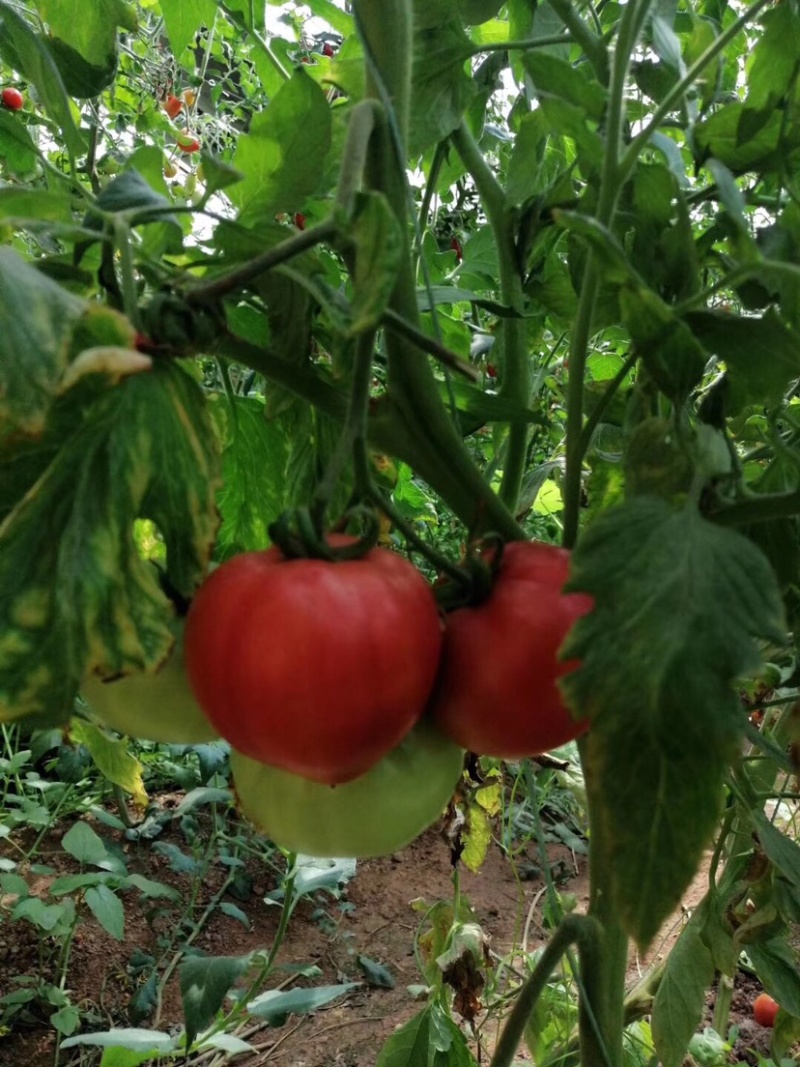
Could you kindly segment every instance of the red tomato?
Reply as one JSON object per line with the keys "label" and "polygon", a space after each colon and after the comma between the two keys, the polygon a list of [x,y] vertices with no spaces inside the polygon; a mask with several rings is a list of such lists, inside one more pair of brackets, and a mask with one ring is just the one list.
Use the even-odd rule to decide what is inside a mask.
{"label": "red tomato", "polygon": [[764,1027],[772,1027],[774,1026],[779,1007],[778,1003],[767,993],[761,993],[753,1003],[753,1015],[755,1022]]}
{"label": "red tomato", "polygon": [[294,214],[293,219],[295,226],[299,229],[304,231],[306,223],[306,218],[304,214],[298,212]]}
{"label": "red tomato", "polygon": [[177,146],[179,150],[185,153],[192,153],[197,152],[200,148],[200,141],[187,129],[183,129],[177,136]]}
{"label": "red tomato", "polygon": [[560,696],[556,681],[578,665],[575,661],[559,662],[556,654],[576,619],[591,610],[592,600],[586,593],[562,593],[569,569],[569,551],[552,545],[532,542],[514,542],[506,545],[491,595],[484,603],[455,610],[447,617],[440,679],[432,710],[439,728],[462,746],[480,754],[514,759],[545,752],[579,736],[588,725],[573,719]]}
{"label": "red tomato", "polygon": [[175,119],[182,109],[183,107],[183,101],[178,97],[170,93],[163,102],[163,107],[167,114],[171,119]]}
{"label": "red tomato", "polygon": [[463,259],[463,252],[462,245],[455,235],[451,237],[450,245],[450,249],[454,251],[456,255],[457,262],[461,263]]}
{"label": "red tomato", "polygon": [[22,109],[24,102],[23,94],[16,88],[12,87],[3,88],[0,98],[2,99],[2,106],[7,109],[16,111]]}
{"label": "red tomato", "polygon": [[330,42],[324,42],[322,49],[322,54],[327,57],[332,57],[334,54],[334,48]]}
{"label": "red tomato", "polygon": [[[375,548],[359,559],[334,563],[317,559],[287,560],[276,547],[266,551],[241,554],[220,566],[199,590],[187,617],[185,648],[188,677],[198,701],[220,734],[245,756],[326,784],[344,783],[365,772],[401,741],[421,716],[434,683],[441,650],[441,625],[435,600],[426,581],[408,561],[391,551]],[[348,543],[350,538],[337,537],[332,544]]]}

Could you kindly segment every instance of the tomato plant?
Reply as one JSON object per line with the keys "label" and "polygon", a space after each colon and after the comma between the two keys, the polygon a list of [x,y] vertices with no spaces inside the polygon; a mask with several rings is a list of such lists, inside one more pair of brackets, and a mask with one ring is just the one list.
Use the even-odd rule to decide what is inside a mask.
{"label": "tomato plant", "polygon": [[579,736],[589,725],[571,716],[558,689],[558,679],[578,665],[573,661],[559,662],[558,653],[574,621],[591,609],[591,599],[582,593],[564,593],[563,588],[569,574],[569,551],[545,543],[516,542],[506,545],[490,595],[479,605],[455,609],[447,618],[441,670],[434,702],[434,716],[440,728],[464,747],[478,753],[511,759],[544,752]]}
{"label": "tomato plant", "polygon": [[2,106],[9,110],[20,110],[24,104],[24,98],[22,93],[15,87],[7,87],[2,90],[0,97],[2,101]]}
{"label": "tomato plant", "polygon": [[233,750],[230,758],[238,806],[251,822],[282,847],[316,856],[368,857],[386,855],[403,848],[438,818],[452,796],[463,765],[463,750],[436,730],[427,720],[420,723],[365,773],[345,783],[331,787],[248,758]]}
{"label": "tomato plant", "polygon": [[763,992],[755,998],[753,1005],[753,1017],[756,1023],[762,1026],[770,1028],[774,1027],[776,1018],[779,1010],[779,1004],[768,994]]}
{"label": "tomato plant", "polygon": [[198,701],[222,736],[246,756],[328,784],[342,783],[363,773],[402,739],[422,714],[435,678],[441,646],[441,627],[436,605],[427,583],[410,563],[394,552],[376,548],[356,560],[288,559],[275,547],[264,552],[241,554],[219,567],[199,590],[186,619],[186,656],[188,675]]}
{"label": "tomato plant", "polygon": [[130,736],[164,743],[193,744],[216,739],[219,735],[197,704],[187,679],[183,646],[183,623],[174,625],[175,645],[166,662],[154,673],[137,673],[107,682],[93,675],[85,679],[81,687],[82,694],[98,717],[105,725]]}

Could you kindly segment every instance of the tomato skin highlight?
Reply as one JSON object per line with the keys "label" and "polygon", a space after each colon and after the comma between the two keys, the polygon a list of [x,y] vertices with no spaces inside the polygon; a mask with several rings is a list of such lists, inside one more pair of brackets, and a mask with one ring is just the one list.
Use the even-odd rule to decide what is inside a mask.
{"label": "tomato skin highlight", "polygon": [[[223,737],[246,756],[331,786],[361,775],[398,744],[421,717],[436,677],[442,638],[438,609],[428,584],[412,564],[396,553],[374,547],[361,559],[336,562],[314,559],[287,560],[277,548],[242,554],[221,565],[198,591],[186,619],[186,670],[198,702]],[[340,535],[331,544],[353,541]]]}
{"label": "tomato skin highlight", "polygon": [[24,98],[21,92],[16,87],[7,87],[2,90],[0,97],[2,101],[2,105],[5,109],[16,111],[22,109],[24,105]]}
{"label": "tomato skin highlight", "polygon": [[462,746],[481,755],[517,759],[546,752],[580,736],[589,724],[574,720],[558,693],[557,680],[578,665],[576,661],[558,662],[557,653],[574,622],[592,609],[592,598],[582,593],[562,593],[562,588],[568,578],[570,553],[564,548],[537,542],[512,542],[506,545],[491,595],[480,605],[456,609],[447,617],[439,682],[432,706],[435,720],[440,729]]}
{"label": "tomato skin highlight", "polygon": [[239,809],[264,834],[283,848],[312,855],[363,858],[390,854],[410,843],[439,817],[452,797],[463,766],[463,750],[438,732],[427,720],[423,720],[394,748],[364,774],[348,782],[332,787],[256,762],[232,750],[230,760]]}
{"label": "tomato skin highlight", "polygon": [[761,993],[755,999],[753,1003],[753,1015],[755,1022],[764,1027],[774,1027],[777,1014],[779,1010],[779,1005],[768,993]]}

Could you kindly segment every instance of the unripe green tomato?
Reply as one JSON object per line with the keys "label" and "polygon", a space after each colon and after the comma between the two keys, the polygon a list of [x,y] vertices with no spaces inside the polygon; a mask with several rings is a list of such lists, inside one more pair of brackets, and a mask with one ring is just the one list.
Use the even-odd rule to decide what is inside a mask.
{"label": "unripe green tomato", "polygon": [[321,857],[328,856],[363,858],[391,854],[407,845],[437,820],[452,797],[463,766],[464,750],[443,736],[430,722],[420,722],[397,747],[362,775],[343,784],[329,786],[256,761],[232,750],[230,760],[239,809],[258,829],[277,844],[289,850]]}
{"label": "unripe green tomato", "polygon": [[93,711],[104,724],[128,736],[164,743],[195,744],[217,739],[219,735],[200,709],[191,691],[186,677],[183,650],[183,620],[175,624],[176,643],[168,659],[155,674],[136,673],[116,680],[105,682],[93,675],[85,679],[80,690]]}

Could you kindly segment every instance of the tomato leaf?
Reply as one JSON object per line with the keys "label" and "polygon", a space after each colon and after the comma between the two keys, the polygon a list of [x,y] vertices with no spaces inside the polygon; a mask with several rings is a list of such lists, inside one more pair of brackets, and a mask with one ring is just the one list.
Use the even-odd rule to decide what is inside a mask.
{"label": "tomato leaf", "polygon": [[0,576],[0,628],[4,668],[0,701],[0,717],[7,720],[42,712],[58,720],[67,718],[80,680],[94,670],[106,677],[155,667],[169,652],[173,639],[169,624],[172,607],[159,585],[155,568],[140,556],[131,532],[135,518],[145,516],[155,521],[166,543],[170,583],[180,592],[189,596],[202,576],[218,520],[213,506],[216,475],[215,443],[199,387],[178,365],[161,363],[149,373],[133,375],[111,389],[102,375],[88,374],[63,398],[52,421],[59,433],[60,450],[0,526],[0,552],[5,563]]}
{"label": "tomato leaf", "polygon": [[216,6],[214,0],[161,0],[160,5],[166,31],[174,57],[180,58],[183,51],[190,43],[203,25],[213,26],[216,15]]}
{"label": "tomato leaf", "polygon": [[264,402],[254,397],[235,397],[226,405],[214,404],[214,412],[229,419],[227,429],[230,439],[222,454],[223,484],[217,499],[222,521],[216,544],[215,558],[226,559],[239,552],[261,549],[268,545],[268,527],[280,514],[284,507],[288,453],[287,440],[276,421],[266,420]]}
{"label": "tomato leaf", "polygon": [[350,236],[355,246],[355,292],[352,304],[353,320],[348,332],[352,337],[378,326],[392,294],[403,248],[402,235],[396,219],[385,197],[377,193],[364,193],[357,197]]}
{"label": "tomato leaf", "polygon": [[471,1067],[475,1062],[469,1050],[466,1040],[454,1020],[447,1015],[442,1008],[435,1004],[430,1004],[393,1034],[380,1050],[376,1067]]}
{"label": "tomato leaf", "polygon": [[800,344],[795,331],[788,327],[774,309],[769,309],[762,317],[742,316],[712,312],[692,312],[685,317],[688,326],[707,351],[716,354],[727,366],[731,387],[730,411],[738,411],[747,404],[760,403],[777,403],[788,384],[800,374]]}
{"label": "tomato leaf", "polygon": [[264,111],[254,115],[249,132],[239,138],[233,163],[245,176],[244,180],[228,189],[230,198],[240,210],[240,220],[252,224],[260,220],[271,221],[276,212],[296,210],[297,205],[314,192],[322,174],[331,142],[332,124],[330,109],[323,90],[300,69],[281,88]]}
{"label": "tomato leaf", "polygon": [[148,799],[142,776],[142,766],[129,750],[129,742],[124,739],[113,739],[107,732],[92,724],[75,718],[71,727],[71,737],[76,743],[85,745],[97,767],[106,779],[128,792],[137,806],[144,808]]}
{"label": "tomato leaf", "polygon": [[46,416],[56,391],[57,384],[68,363],[70,334],[88,305],[42,274],[11,249],[0,247],[0,319],[3,323],[0,339],[0,439],[13,432],[35,435],[43,432]]}
{"label": "tomato leaf", "polygon": [[705,990],[714,977],[714,967],[711,953],[702,939],[700,924],[694,917],[685,927],[668,957],[664,973],[653,1004],[652,1021],[653,1040],[663,1067],[681,1067],[689,1040],[703,1017]]}
{"label": "tomato leaf", "polygon": [[649,944],[663,920],[678,903],[711,836],[720,807],[725,766],[736,755],[746,722],[731,682],[760,664],[755,637],[784,641],[783,610],[774,574],[761,552],[741,535],[706,522],[690,505],[676,512],[658,498],[640,497],[600,515],[582,537],[573,555],[573,577],[567,588],[585,590],[595,598],[595,610],[576,624],[561,653],[582,660],[582,668],[567,675],[561,685],[572,708],[592,721],[585,747],[587,779],[595,783],[598,821],[618,862],[611,873],[624,926],[642,947]]}
{"label": "tomato leaf", "polygon": [[429,146],[448,137],[458,125],[475,92],[475,84],[465,65],[474,48],[463,28],[457,10],[450,0],[414,0],[414,53],[410,123],[410,151],[413,156],[421,153]]}

